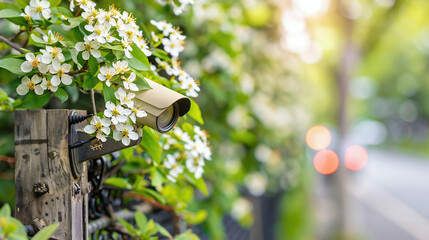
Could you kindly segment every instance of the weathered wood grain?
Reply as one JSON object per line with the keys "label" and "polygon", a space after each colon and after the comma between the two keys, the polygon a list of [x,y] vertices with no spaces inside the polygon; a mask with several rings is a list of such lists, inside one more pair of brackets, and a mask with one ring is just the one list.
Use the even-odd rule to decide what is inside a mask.
{"label": "weathered wood grain", "polygon": [[[76,183],[82,189],[87,187],[86,166],[82,177],[75,180],[71,172],[68,150],[68,118],[69,110],[63,109],[54,109],[52,110],[24,110],[15,112],[15,157],[16,161],[15,174],[16,204],[15,209],[16,217],[25,224],[30,224],[33,219],[37,218],[44,219],[47,224],[60,223],[54,235],[57,239],[74,240],[87,239],[84,229],[87,222],[86,210],[84,212],[87,190],[76,194],[74,190]],[[34,185],[38,180],[48,184],[49,192],[42,195],[34,193]]]}

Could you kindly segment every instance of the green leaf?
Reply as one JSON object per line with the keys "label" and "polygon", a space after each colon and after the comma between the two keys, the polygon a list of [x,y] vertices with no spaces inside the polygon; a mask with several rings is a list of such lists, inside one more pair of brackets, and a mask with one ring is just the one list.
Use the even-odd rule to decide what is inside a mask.
{"label": "green leaf", "polygon": [[69,49],[71,57],[74,63],[80,68],[82,68],[82,66],[79,62],[77,57],[78,55],[78,51],[76,49],[72,48]]}
{"label": "green leaf", "polygon": [[130,233],[135,234],[136,232],[136,231],[132,225],[126,221],[120,218],[118,220]]}
{"label": "green leaf", "polygon": [[139,211],[135,212],[135,220],[138,227],[142,232],[145,232],[146,227],[147,223],[147,219],[145,215],[141,212],[137,212]]}
{"label": "green leaf", "polygon": [[[52,3],[51,4],[51,13],[54,14],[62,15],[68,18],[74,18],[73,14],[67,9],[63,7],[52,7]],[[50,2],[61,2],[61,0],[51,0]],[[58,5],[57,3],[56,6]]]}
{"label": "green leaf", "polygon": [[[85,20],[84,18],[79,16],[80,17],[73,17],[68,19],[69,24],[70,23],[69,27],[72,28],[74,28],[78,26],[82,23],[86,21]],[[77,30],[80,32],[80,31],[78,28]],[[83,38],[84,37],[80,38],[83,39]]]}
{"label": "green leaf", "polygon": [[124,51],[124,48],[120,45],[112,45],[108,43],[103,43],[105,44],[101,44],[100,47],[102,48],[114,50],[120,51]]}
{"label": "green leaf", "polygon": [[131,46],[133,50],[131,51],[131,55],[145,65],[150,69],[150,66],[149,61],[147,57],[141,50],[138,46],[134,44],[134,45]]}
{"label": "green leaf", "polygon": [[109,178],[103,183],[105,184],[115,186],[121,188],[127,189],[131,189],[132,187],[132,186],[127,180],[122,178],[112,177],[113,178]]}
{"label": "green leaf", "polygon": [[134,57],[130,59],[126,59],[131,67],[139,71],[149,71],[150,69],[150,65],[148,59],[144,53],[135,45],[132,45],[132,48],[131,55]]}
{"label": "green leaf", "polygon": [[157,57],[161,59],[162,60],[169,62],[171,62],[171,60],[167,53],[165,51],[158,49],[155,49],[151,50],[152,54]]}
{"label": "green leaf", "polygon": [[148,188],[144,188],[137,191],[137,192],[144,195],[149,196],[155,199],[159,202],[164,205],[166,204],[166,201],[164,197],[158,192],[154,190]]}
{"label": "green leaf", "polygon": [[156,188],[161,186],[163,182],[164,178],[163,174],[160,171],[160,170],[155,167],[154,167],[152,171],[151,185],[155,187]]}
{"label": "green leaf", "polygon": [[191,230],[190,230],[186,231],[187,232],[181,234],[174,239],[176,240],[199,240],[199,237],[191,232]]}
{"label": "green leaf", "polygon": [[0,10],[0,18],[7,18],[5,19],[10,18],[21,17],[20,12],[15,10],[9,9],[3,9],[5,10]]}
{"label": "green leaf", "polygon": [[32,239],[33,240],[48,240],[56,230],[60,223],[56,223],[51,225],[50,225],[44,228],[35,235]]}
{"label": "green leaf", "polygon": [[24,60],[12,58],[5,58],[0,60],[0,68],[3,68],[13,73],[18,75],[22,75],[24,74],[21,69],[21,66],[24,61]]}
{"label": "green leaf", "polygon": [[140,90],[148,90],[152,89],[147,82],[144,77],[140,72],[134,71],[136,74],[137,78],[134,82],[137,86],[139,89]]}
{"label": "green leaf", "polygon": [[35,109],[40,108],[46,105],[50,100],[51,95],[50,93],[46,93],[42,95],[36,95],[35,93],[31,92],[26,96],[26,97],[21,105],[18,106],[19,109]]}
{"label": "green leaf", "polygon": [[54,91],[54,95],[60,99],[63,104],[68,98],[68,95],[66,91],[64,89],[60,88],[59,87],[55,93]]}
{"label": "green leaf", "polygon": [[0,210],[0,217],[7,217],[11,216],[11,209],[9,205],[10,204],[4,204],[2,208]]}
{"label": "green leaf", "polygon": [[173,239],[170,233],[163,227],[161,225],[157,223],[155,223],[157,229],[160,234],[169,238],[169,239]]}
{"label": "green leaf", "polygon": [[65,89],[71,98],[71,100],[73,103],[76,102],[79,98],[79,93],[78,89],[74,86],[65,86]]}
{"label": "green leaf", "polygon": [[97,59],[92,56],[91,55],[88,61],[89,67],[90,68],[89,73],[93,76],[95,75],[98,70],[99,65],[98,64]]}
{"label": "green leaf", "polygon": [[198,122],[198,123],[203,124],[204,124],[204,121],[202,117],[201,111],[197,103],[191,98],[190,97],[191,103],[191,107],[188,113],[186,114],[189,116]]}
{"label": "green leaf", "polygon": [[208,213],[207,210],[203,209],[204,210],[201,210],[196,213],[189,212],[185,212],[185,220],[186,222],[194,225],[202,223],[207,217]]}
{"label": "green leaf", "polygon": [[[136,70],[141,71],[149,71],[150,69],[151,68],[145,65],[135,58],[131,58],[131,59],[126,58],[124,59],[128,62],[129,66]],[[122,58],[124,56],[117,55],[117,51],[113,50],[114,54],[116,55],[118,59]]]}
{"label": "green leaf", "polygon": [[115,88],[111,87],[106,86],[108,85],[103,84],[103,94],[105,101],[106,102],[110,101],[115,104],[116,104],[116,97],[114,96]]}
{"label": "green leaf", "polygon": [[25,8],[28,4],[29,6],[29,1],[31,0],[15,0],[21,8]]}
{"label": "green leaf", "polygon": [[36,34],[31,34],[30,37],[33,42],[45,45],[48,44],[48,43],[41,38],[35,35]]}
{"label": "green leaf", "polygon": [[206,197],[208,194],[207,187],[205,182],[203,178],[203,177],[198,178],[200,179],[195,179],[195,185]]}
{"label": "green leaf", "polygon": [[153,161],[159,164],[161,160],[161,155],[162,149],[159,143],[159,141],[157,135],[149,128],[144,126],[143,131],[143,135],[141,143],[141,145],[147,153],[151,156]]}

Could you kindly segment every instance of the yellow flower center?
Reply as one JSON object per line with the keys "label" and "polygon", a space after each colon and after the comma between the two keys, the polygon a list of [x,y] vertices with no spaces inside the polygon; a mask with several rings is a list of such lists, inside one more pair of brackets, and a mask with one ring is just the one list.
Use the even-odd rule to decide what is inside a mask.
{"label": "yellow flower center", "polygon": [[37,68],[38,67],[40,63],[37,57],[31,62],[31,64],[33,68]]}
{"label": "yellow flower center", "polygon": [[112,77],[114,76],[109,73],[106,73],[106,79],[110,80],[110,79],[114,78]]}
{"label": "yellow flower center", "polygon": [[138,109],[134,108],[132,110],[136,115],[138,113]]}
{"label": "yellow flower center", "polygon": [[43,7],[41,5],[37,5],[35,9],[35,12],[40,12],[40,14],[43,10]]}
{"label": "yellow flower center", "polygon": [[85,45],[85,51],[91,52],[93,47],[91,47],[93,46],[89,43]]}
{"label": "yellow flower center", "polygon": [[132,38],[134,34],[134,32],[132,31],[127,31],[126,33],[129,38]]}
{"label": "yellow flower center", "polygon": [[50,88],[53,86],[51,82],[49,81],[47,81],[46,85],[49,89]]}
{"label": "yellow flower center", "polygon": [[52,53],[52,55],[54,58],[58,56],[60,52],[59,51],[57,47],[54,47]]}
{"label": "yellow flower center", "polygon": [[120,115],[119,111],[115,108],[114,108],[112,112],[112,115],[116,117],[116,116]]}
{"label": "yellow flower center", "polygon": [[101,35],[102,31],[101,29],[97,29],[94,31],[97,35]]}
{"label": "yellow flower center", "polygon": [[57,74],[60,78],[64,76],[65,74],[63,70],[64,69],[59,68],[61,69],[58,69]]}
{"label": "yellow flower center", "polygon": [[36,84],[33,82],[31,81],[27,83],[27,85],[30,90],[34,90]]}
{"label": "yellow flower center", "polygon": [[95,126],[96,130],[97,131],[101,130],[102,126],[103,127],[101,123],[102,122],[97,122]]}
{"label": "yellow flower center", "polygon": [[129,134],[128,130],[126,129],[125,128],[122,132],[122,138],[127,137]]}

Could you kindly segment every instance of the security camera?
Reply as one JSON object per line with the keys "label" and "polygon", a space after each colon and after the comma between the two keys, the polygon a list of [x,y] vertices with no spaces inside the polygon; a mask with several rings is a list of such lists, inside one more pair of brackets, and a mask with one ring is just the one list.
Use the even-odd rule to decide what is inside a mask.
{"label": "security camera", "polygon": [[137,108],[144,110],[147,114],[147,116],[137,119],[137,125],[150,127],[162,133],[170,131],[174,126],[179,118],[187,113],[190,109],[191,103],[190,99],[174,91],[146,78],[147,83],[153,89],[137,92],[135,98],[133,99]]}
{"label": "security camera", "polygon": [[[179,116],[185,115],[190,109],[191,103],[190,99],[153,81],[146,79],[151,89],[137,92],[135,92],[136,96],[133,99],[135,103],[135,107],[144,110],[148,115],[141,118],[137,118],[136,122],[139,127],[148,126],[162,133],[170,131],[178,121]],[[91,115],[78,115],[76,111],[71,111],[69,115],[69,155],[71,163],[71,169],[74,177],[77,178],[82,175],[83,167],[82,162],[98,158],[104,155],[129,147],[139,144],[141,137],[137,140],[132,140],[128,146],[126,146],[108,137],[106,142],[102,142],[94,137],[92,137],[83,131],[84,121]]]}

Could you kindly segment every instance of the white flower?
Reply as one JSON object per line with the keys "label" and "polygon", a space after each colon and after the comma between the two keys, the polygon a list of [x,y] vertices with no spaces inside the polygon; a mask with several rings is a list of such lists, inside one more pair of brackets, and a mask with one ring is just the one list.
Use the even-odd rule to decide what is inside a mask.
{"label": "white flower", "polygon": [[160,41],[160,39],[158,35],[157,35],[153,32],[151,32],[151,36],[153,41],[156,42]]}
{"label": "white flower", "polygon": [[109,32],[105,38],[108,43],[111,43],[115,41],[119,41],[119,39],[118,39],[112,35],[114,33],[110,32]]}
{"label": "white flower", "polygon": [[176,139],[175,139],[169,135],[168,134],[164,134],[165,140],[164,144],[163,145],[163,149],[165,150],[169,150],[171,146],[178,143]]}
{"label": "white flower", "polygon": [[113,138],[117,141],[123,140],[122,141],[122,143],[127,146],[130,144],[130,140],[136,140],[138,139],[138,135],[135,131],[134,133],[134,127],[128,124],[121,124],[123,123],[116,125],[116,127],[113,133]]}
{"label": "white flower", "polygon": [[42,49],[40,50],[43,54],[41,58],[42,62],[46,64],[48,64],[55,60],[56,61],[60,62],[64,62],[65,60],[65,58],[62,52],[62,49],[57,47],[46,46],[46,50]]}
{"label": "white flower", "polygon": [[109,126],[111,125],[111,121],[109,119],[105,118],[102,119],[98,116],[94,116],[91,120],[90,125],[85,126],[84,131],[89,134],[94,134],[92,133],[96,132],[96,137],[102,141],[103,142],[107,141],[106,136],[110,133],[110,129]]}
{"label": "white flower", "polygon": [[186,161],[186,165],[188,170],[192,173],[194,173],[195,178],[199,179],[202,175],[204,172],[203,166],[205,165],[204,160],[200,157],[196,156],[194,157],[188,157]]}
{"label": "white flower", "polygon": [[175,127],[173,130],[174,134],[180,139],[178,140],[181,140],[185,142],[189,142],[191,141],[190,137],[187,132],[185,132],[181,129],[179,127]]}
{"label": "white flower", "polygon": [[121,41],[122,46],[124,49],[125,56],[130,59],[132,58],[132,56],[130,52],[132,51],[132,48],[129,42],[123,39]]}
{"label": "white flower", "polygon": [[134,107],[134,102],[132,99],[136,96],[134,95],[136,94],[132,93],[127,94],[123,89],[119,87],[119,88],[114,94],[117,99],[120,100],[121,105],[127,105],[127,107],[132,108]]}
{"label": "white flower", "polygon": [[172,24],[168,23],[165,21],[158,21],[152,20],[149,22],[161,31],[163,31],[163,35],[166,36],[168,36],[174,29]]}
{"label": "white flower", "polygon": [[37,20],[41,20],[43,15],[43,18],[48,19],[51,17],[51,11],[49,8],[50,4],[48,1],[42,0],[43,1],[37,0],[31,0],[29,3],[29,4],[31,8],[31,18]]}
{"label": "white flower", "polygon": [[100,81],[106,81],[106,85],[108,86],[112,85],[111,84],[110,80],[114,77],[116,72],[115,69],[116,68],[104,66],[100,68],[100,72],[97,76]]}
{"label": "white flower", "polygon": [[136,79],[136,75],[133,71],[128,78],[122,76],[124,87],[125,89],[133,91],[139,91],[139,89],[135,83],[133,83]]}
{"label": "white flower", "polygon": [[105,22],[109,23],[110,25],[115,26],[116,24],[116,20],[113,15],[111,11],[107,11],[100,9],[100,11],[97,19],[100,24],[103,24]]}
{"label": "white flower", "polygon": [[57,33],[53,33],[50,29],[47,36],[43,36],[43,40],[49,44],[51,44],[55,43],[59,41],[60,35]]}
{"label": "white flower", "polygon": [[120,105],[116,105],[114,104],[110,101],[109,100],[106,104],[106,108],[104,112],[104,115],[107,117],[111,118],[112,123],[115,125],[116,125],[119,123],[123,123],[127,121],[127,116],[131,114],[131,110],[129,109],[125,109]]}
{"label": "white flower", "polygon": [[196,82],[192,80],[193,81],[184,82],[186,81],[182,82],[185,84],[181,84],[181,88],[183,89],[187,89],[186,93],[186,96],[193,97],[198,97],[198,93],[200,90],[200,88]]}
{"label": "white flower", "polygon": [[139,41],[138,36],[138,30],[134,28],[133,28],[129,25],[125,25],[119,29],[118,30],[119,36],[126,41],[131,42],[135,42],[135,43]]}
{"label": "white flower", "polygon": [[46,64],[42,63],[40,58],[38,57],[41,55],[37,56],[36,56],[32,53],[27,53],[25,56],[25,57],[27,61],[23,62],[21,66],[21,70],[26,73],[31,72],[34,68],[38,68],[38,69],[41,73],[45,73],[48,71],[48,67]]}
{"label": "white flower", "polygon": [[145,39],[141,38],[142,39],[138,39],[140,40],[136,42],[136,46],[139,47],[146,56],[151,56],[152,54],[152,53],[149,49],[149,47],[146,42]]}
{"label": "white flower", "polygon": [[[38,77],[40,76],[34,75],[31,79],[26,76],[24,77],[23,78],[20,85],[18,86],[16,90],[19,95],[24,95],[28,93],[30,89],[31,91],[35,90],[36,84],[40,83],[42,79],[42,78]],[[38,94],[41,91],[39,91],[35,93],[37,94],[40,95],[44,93]]]}
{"label": "white flower", "polygon": [[74,5],[75,7],[74,2],[74,0],[71,0],[69,6],[70,11],[73,12],[74,10]]}
{"label": "white flower", "polygon": [[89,25],[85,25],[85,29],[90,32],[92,32],[93,33],[88,36],[88,40],[93,41],[91,40],[96,40],[100,43],[106,43],[106,39],[105,38],[109,35],[109,31],[111,27],[111,25],[107,22],[103,23],[105,24],[96,24],[95,26]]}
{"label": "white flower", "polygon": [[65,85],[69,85],[72,83],[72,79],[70,75],[66,74],[70,71],[72,65],[68,64],[62,64],[62,65],[58,62],[54,61],[50,67],[50,73],[53,74],[57,74],[52,77],[51,81],[53,85],[58,86],[61,82]]}
{"label": "white flower", "polygon": [[130,70],[128,67],[128,62],[126,61],[117,61],[117,62],[112,64],[116,71],[116,74],[124,74]]}
{"label": "white flower", "polygon": [[77,4],[78,5],[86,12],[88,12],[94,9],[96,5],[94,2],[87,0],[76,0]]}
{"label": "white flower", "polygon": [[84,60],[88,60],[90,56],[90,54],[96,58],[102,57],[101,56],[101,54],[98,49],[99,49],[100,45],[99,42],[95,41],[96,40],[90,41],[86,36],[84,39],[84,42],[80,42],[76,43],[75,47],[78,52],[83,51],[82,56],[82,57]]}
{"label": "white flower", "polygon": [[131,108],[132,113],[129,116],[133,123],[136,123],[136,117],[140,118],[148,116],[146,115],[148,114],[144,111],[136,108]]}
{"label": "white flower", "polygon": [[184,169],[184,167],[176,162],[176,157],[172,156],[174,155],[167,154],[167,159],[164,163],[164,166],[169,169],[170,169],[169,173],[170,174],[166,177],[173,182],[176,182],[176,178],[177,178],[179,174],[183,173]]}
{"label": "white flower", "polygon": [[44,77],[42,83],[36,86],[35,88],[35,92],[39,91],[44,92],[44,90],[48,89],[52,92],[56,92],[58,90],[58,86],[54,86],[51,82],[52,81],[50,81],[45,78]]}
{"label": "white flower", "polygon": [[26,21],[30,21],[31,20],[31,16],[32,10],[31,6],[26,6],[24,10],[24,13],[21,13],[20,16],[24,17]]}
{"label": "white flower", "polygon": [[180,52],[182,52],[184,49],[182,42],[182,41],[175,39],[163,38],[162,41],[163,47],[164,45],[164,50],[169,53],[174,57],[178,57]]}

